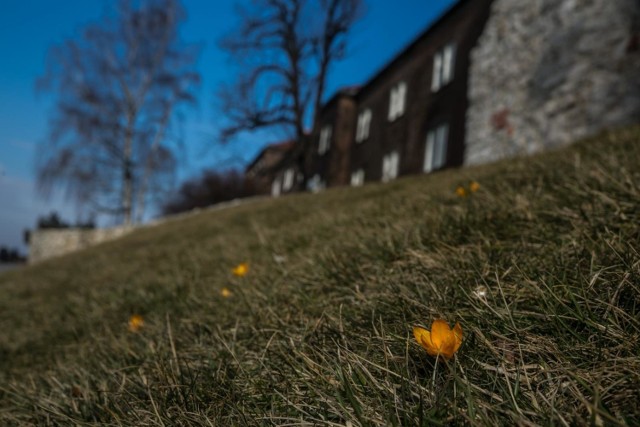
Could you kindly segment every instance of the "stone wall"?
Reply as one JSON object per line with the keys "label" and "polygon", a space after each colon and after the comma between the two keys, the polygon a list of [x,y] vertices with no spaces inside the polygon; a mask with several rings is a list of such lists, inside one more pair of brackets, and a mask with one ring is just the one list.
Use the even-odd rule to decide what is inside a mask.
{"label": "stone wall", "polygon": [[52,229],[36,230],[32,231],[30,238],[29,261],[30,264],[36,263],[52,257],[58,256],[84,249],[97,244],[118,238],[132,231],[132,227],[116,227],[107,229]]}
{"label": "stone wall", "polygon": [[469,96],[470,106],[467,117],[467,136],[465,164],[483,163],[503,157],[530,153],[562,145],[596,133],[603,129],[640,122],[640,0],[494,0],[492,14],[477,46],[472,53]]}
{"label": "stone wall", "polygon": [[88,248],[95,245],[122,237],[140,228],[154,227],[168,222],[181,220],[201,213],[229,209],[240,205],[260,202],[271,198],[268,196],[256,196],[248,198],[237,199],[203,208],[196,208],[191,211],[158,218],[147,223],[127,227],[123,226],[111,228],[95,229],[56,229],[34,230],[30,234],[28,263],[33,264],[51,258]]}

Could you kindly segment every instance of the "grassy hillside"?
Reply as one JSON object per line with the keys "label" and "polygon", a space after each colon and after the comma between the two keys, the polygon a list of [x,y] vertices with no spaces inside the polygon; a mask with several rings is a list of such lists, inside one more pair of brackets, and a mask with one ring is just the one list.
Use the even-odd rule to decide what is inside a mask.
{"label": "grassy hillside", "polygon": [[[640,150],[640,127],[607,134],[543,156],[398,180],[391,184],[339,189],[317,195],[301,194],[197,215],[139,231],[119,241],[0,276],[0,424],[211,425],[537,425],[638,425],[640,421]],[[448,361],[429,356],[413,337],[412,326],[429,327],[436,317],[461,324],[465,340],[455,357]],[[465,197],[455,195],[456,186],[478,181],[481,189]],[[144,325],[137,333],[129,330],[127,321],[133,313],[143,316]],[[231,275],[231,268],[246,260],[250,271],[244,278]],[[225,286],[233,295],[220,295]]]}

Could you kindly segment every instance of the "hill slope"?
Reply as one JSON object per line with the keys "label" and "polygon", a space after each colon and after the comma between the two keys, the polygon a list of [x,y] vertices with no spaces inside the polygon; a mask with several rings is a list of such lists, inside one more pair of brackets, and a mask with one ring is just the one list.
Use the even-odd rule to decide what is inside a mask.
{"label": "hill slope", "polygon": [[[317,195],[302,194],[198,215],[140,231],[118,241],[0,276],[0,424],[223,425],[319,425],[546,424],[640,424],[640,393],[640,128],[610,133],[554,153],[485,166],[403,179],[389,184],[340,189]],[[464,336],[462,347],[451,361],[430,357],[413,339],[412,326],[429,327],[435,317],[462,324]],[[463,198],[455,195],[456,186],[478,181],[481,189]],[[142,314],[145,324],[137,333],[127,330],[130,315]],[[244,277],[233,277],[231,267],[247,260],[250,272]],[[224,286],[233,293],[228,298],[220,295]]]}

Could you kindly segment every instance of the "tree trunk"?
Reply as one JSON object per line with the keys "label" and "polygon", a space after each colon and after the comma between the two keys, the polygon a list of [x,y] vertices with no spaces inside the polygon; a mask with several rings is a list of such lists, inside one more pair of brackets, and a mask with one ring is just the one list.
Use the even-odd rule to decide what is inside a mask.
{"label": "tree trunk", "polygon": [[125,137],[125,142],[123,154],[123,189],[122,196],[123,224],[130,227],[132,220],[133,185],[132,162],[133,124],[133,119],[130,115],[128,122]]}
{"label": "tree trunk", "polygon": [[139,223],[143,222],[146,202],[145,197],[147,190],[149,179],[150,181],[153,165],[153,157],[159,146],[161,141],[163,140],[170,116],[170,111],[167,110],[164,115],[151,147],[150,152],[145,165],[145,169],[139,187],[137,196],[136,217],[136,222]]}

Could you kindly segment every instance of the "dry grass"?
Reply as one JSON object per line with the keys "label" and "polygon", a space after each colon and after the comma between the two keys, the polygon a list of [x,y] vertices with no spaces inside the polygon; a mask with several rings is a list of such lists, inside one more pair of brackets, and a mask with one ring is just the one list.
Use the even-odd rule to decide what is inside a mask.
{"label": "dry grass", "polygon": [[[606,134],[564,150],[532,158],[399,180],[390,184],[331,191],[321,195],[298,195],[199,215],[166,224],[87,251],[0,276],[0,424],[5,425],[284,425],[638,425],[640,421],[640,208],[640,128]],[[436,316],[462,323],[465,340],[454,360],[436,363],[412,338],[412,325],[428,326]],[[455,188],[478,180],[482,189],[468,198],[456,197]],[[138,334],[128,331],[129,315],[141,313],[146,323]],[[249,275],[235,278],[230,269],[242,261],[250,261]],[[223,286],[233,290],[229,299],[219,295]]]}

